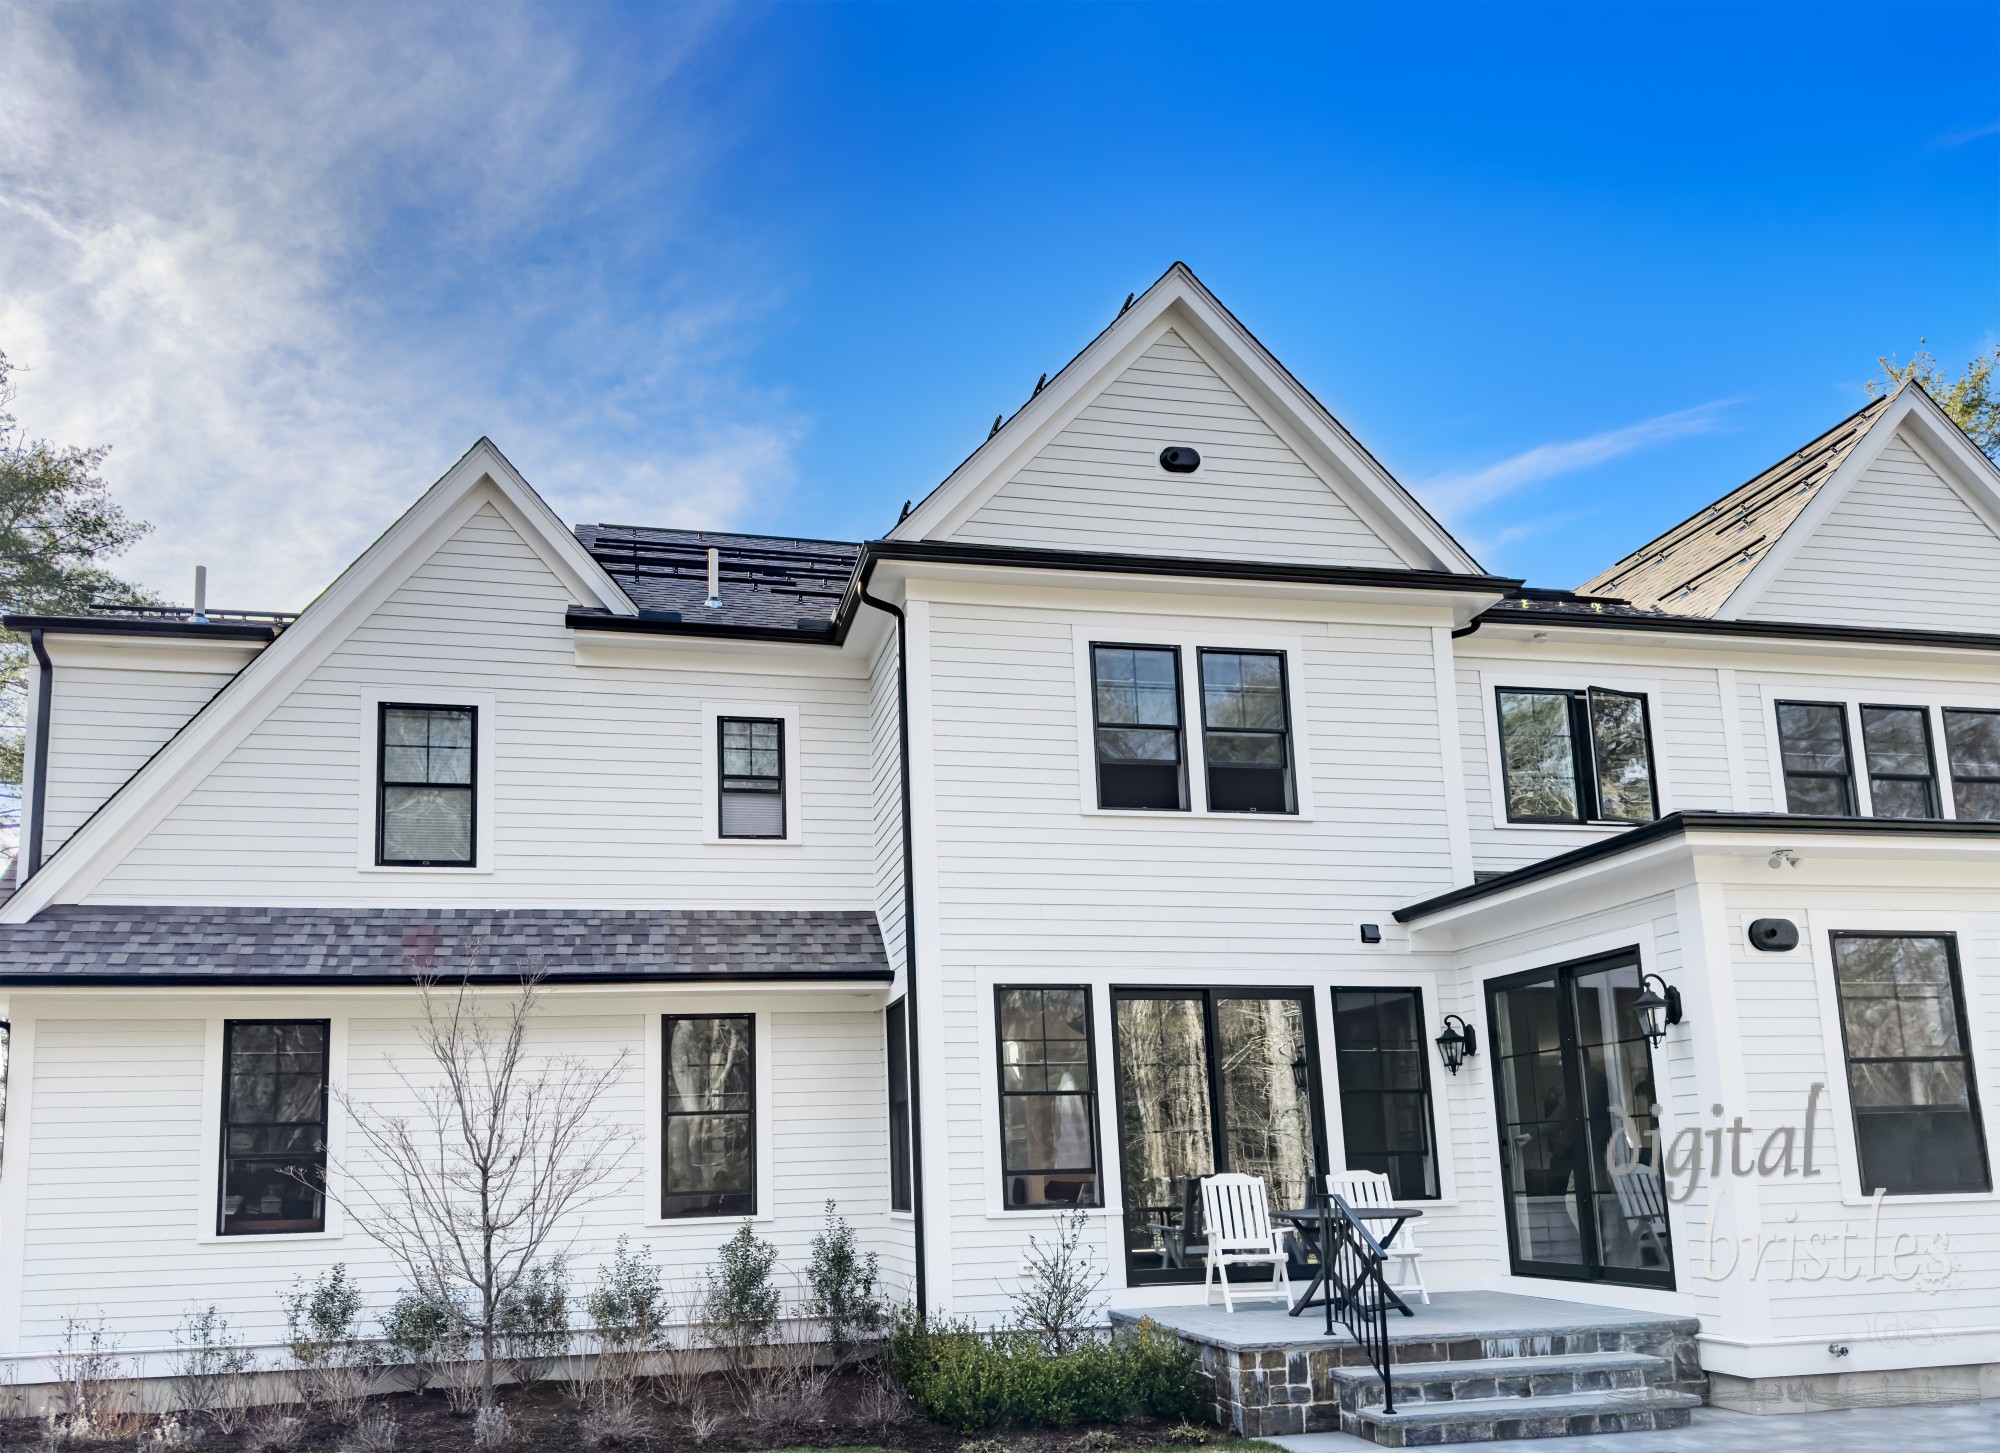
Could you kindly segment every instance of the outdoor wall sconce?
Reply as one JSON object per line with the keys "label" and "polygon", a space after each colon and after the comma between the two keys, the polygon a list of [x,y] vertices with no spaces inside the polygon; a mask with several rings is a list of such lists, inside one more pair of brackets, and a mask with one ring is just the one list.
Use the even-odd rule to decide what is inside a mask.
{"label": "outdoor wall sconce", "polygon": [[[1642,976],[1642,992],[1632,1005],[1642,1031],[1655,1049],[1661,1044],[1668,1026],[1682,1023],[1682,1004],[1680,992],[1657,975],[1648,973]],[[1660,992],[1656,992],[1648,986],[1658,984]]]}
{"label": "outdoor wall sconce", "polygon": [[1455,1077],[1466,1057],[1477,1055],[1477,1041],[1475,1029],[1461,1017],[1455,1014],[1447,1014],[1444,1018],[1444,1030],[1435,1040],[1445,1067]]}

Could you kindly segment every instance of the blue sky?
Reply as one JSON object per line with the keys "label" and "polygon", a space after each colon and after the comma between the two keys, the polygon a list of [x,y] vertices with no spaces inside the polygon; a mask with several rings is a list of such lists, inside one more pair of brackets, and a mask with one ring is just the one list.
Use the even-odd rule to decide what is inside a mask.
{"label": "blue sky", "polygon": [[115,445],[110,474],[123,499],[159,526],[128,568],[170,594],[205,560],[225,605],[298,605],[482,432],[492,436],[565,517],[851,537],[876,535],[1170,262],[1181,257],[1490,568],[1570,586],[1857,408],[1877,354],[1929,345],[1953,369],[2000,332],[2000,6],[600,7],[555,8],[0,8],[0,348],[25,367],[15,411],[33,431]]}

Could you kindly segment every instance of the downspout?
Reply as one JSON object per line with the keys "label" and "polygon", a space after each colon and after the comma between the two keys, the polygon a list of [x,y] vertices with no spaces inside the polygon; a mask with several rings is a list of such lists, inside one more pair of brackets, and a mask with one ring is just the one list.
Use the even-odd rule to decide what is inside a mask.
{"label": "downspout", "polygon": [[899,756],[904,916],[905,1017],[911,1117],[911,1166],[915,1300],[919,1319],[927,1317],[927,1289],[924,1175],[918,1003],[913,835],[911,809],[907,634],[906,613],[899,607],[869,593],[865,581],[859,589],[859,600],[893,616],[896,622],[898,665]]}
{"label": "downspout", "polygon": [[35,711],[35,747],[24,870],[17,874],[17,885],[23,883],[39,869],[42,859],[49,734],[53,691],[53,665],[44,645],[42,629],[36,628],[29,631],[30,645],[38,666],[37,700]]}

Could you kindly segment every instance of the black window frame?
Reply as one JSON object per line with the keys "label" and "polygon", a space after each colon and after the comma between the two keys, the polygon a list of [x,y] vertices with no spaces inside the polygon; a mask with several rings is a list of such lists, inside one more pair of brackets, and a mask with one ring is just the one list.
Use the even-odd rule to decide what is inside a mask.
{"label": "black window frame", "polygon": [[[1857,712],[1861,729],[1861,751],[1859,765],[1868,778],[1871,816],[1881,816],[1875,805],[1875,785],[1878,780],[1886,782],[1922,781],[1926,788],[1928,812],[1919,818],[1892,817],[1886,820],[1935,820],[1943,817],[1939,778],[1939,765],[1929,707],[1922,705],[1857,702]],[[1915,712],[1922,724],[1926,771],[1921,775],[1905,773],[1876,773],[1871,763],[1872,750],[1869,740],[1869,712]]]}
{"label": "black window frame", "polygon": [[[1443,1199],[1442,1156],[1437,1133],[1436,1104],[1430,1066],[1430,1042],[1425,1036],[1424,995],[1420,987],[1401,985],[1332,985],[1329,991],[1333,1044],[1334,1092],[1341,1104],[1341,1133],[1344,1165],[1350,1170],[1377,1168],[1354,1164],[1355,1150],[1350,1139],[1353,1122],[1346,1112],[1349,1096],[1420,1094],[1426,1149],[1430,1162],[1430,1177],[1436,1188],[1428,1194],[1408,1194],[1396,1189],[1392,1194],[1398,1202]],[[1340,998],[1342,994],[1406,995],[1412,999],[1417,1036],[1412,1045],[1420,1068],[1421,1088],[1419,1092],[1379,1089],[1380,1073],[1376,1089],[1349,1090],[1344,1073],[1346,1054],[1370,1053],[1369,1049],[1345,1051],[1341,1044]],[[1408,1154],[1383,1148],[1378,1152],[1364,1148],[1363,1154]],[[1379,1057],[1383,1049],[1378,1043],[1371,1051]]]}
{"label": "black window frame", "polygon": [[[1944,945],[1952,1008],[1961,1048],[1957,1055],[1862,1057],[1862,1063],[1959,1063],[1964,1073],[1973,1142],[1978,1149],[1984,1184],[1979,1187],[1929,1187],[1900,1190],[1881,1187],[1884,1197],[1977,1194],[1990,1194],[1993,1189],[1992,1165],[1979,1092],[1971,1026],[1966,1015],[1966,1003],[1957,934],[1952,931],[1833,930],[1829,932],[1829,968],[1834,976],[1835,1011],[1841,1027],[1842,1073],[1848,1076],[1848,1107],[1858,1189],[1864,1197],[1874,1195],[1861,1133],[1862,1109],[1854,1104],[1850,1069],[1856,1061],[1851,1049],[1839,976],[1839,942],[1844,939],[1939,939]],[[1897,1113],[1873,1107],[1866,1113]]]}
{"label": "black window frame", "polygon": [[[378,705],[376,745],[376,821],[375,862],[378,867],[468,868],[477,867],[479,822],[478,804],[480,723],[478,706],[431,702],[381,701]],[[413,783],[389,780],[387,726],[390,711],[452,712],[467,715],[469,723],[468,781],[464,784]],[[390,788],[412,786],[461,788],[467,794],[467,856],[462,859],[391,859],[386,852],[388,820],[387,798]]]}
{"label": "black window frame", "polygon": [[[1815,779],[1830,779],[1840,775],[1845,795],[1845,812],[1835,816],[1859,816],[1855,753],[1846,702],[1783,699],[1773,701],[1773,725],[1777,736],[1778,760],[1775,765],[1778,778],[1784,789],[1787,813],[1805,816],[1822,816],[1827,814],[1802,813],[1792,807],[1791,780],[1794,776]],[[1840,774],[1829,772],[1792,772],[1785,764],[1786,745],[1782,713],[1785,707],[1810,707],[1835,710],[1839,718],[1845,770]]]}
{"label": "black window frame", "polygon": [[908,1031],[907,998],[899,998],[885,1008],[885,1052],[889,1130],[889,1203],[891,1212],[912,1212],[914,1202],[911,1101],[908,1073]]}
{"label": "black window frame", "polygon": [[[1000,1138],[998,1168],[1001,1181],[1003,1210],[1041,1213],[1068,1208],[1098,1208],[1104,1204],[1104,1160],[1099,1118],[1100,1073],[1096,1052],[1094,989],[1085,983],[1041,984],[996,984],[993,994],[996,1083],[996,1112]],[[1090,1086],[1085,1090],[1007,1090],[1003,998],[1008,992],[1074,992],[1083,995],[1086,1065]],[[1089,1167],[1010,1167],[1006,1161],[1007,1100],[1051,1096],[1085,1099],[1092,1163]],[[1015,1176],[1043,1178],[1074,1175],[1088,1178],[1089,1196],[1080,1195],[1072,1202],[1014,1200],[1012,1181]]]}
{"label": "black window frame", "polygon": [[[331,1021],[323,1018],[263,1018],[223,1020],[221,1107],[218,1145],[219,1151],[215,1212],[216,1235],[228,1237],[321,1234],[326,1230],[326,1198],[324,1192],[330,1112]],[[230,1151],[230,1131],[238,1124],[232,1117],[233,1086],[232,1063],[236,1032],[241,1028],[281,1027],[314,1026],[321,1031],[320,1102],[319,1134],[313,1151],[302,1157],[291,1153],[278,1158],[264,1153],[233,1157]],[[318,1213],[310,1226],[285,1225],[270,1230],[247,1226],[232,1228],[225,1208],[232,1163],[241,1160],[272,1160],[309,1161],[309,1168],[317,1171],[321,1188],[316,1198]],[[313,1122],[245,1122],[249,1124],[308,1124]]]}
{"label": "black window frame", "polygon": [[[1652,726],[1651,693],[1608,686],[1561,687],[1495,685],[1494,686],[1494,706],[1502,812],[1508,824],[1613,826],[1632,827],[1660,819],[1662,811],[1658,757]],[[1509,694],[1565,697],[1573,779],[1577,808],[1575,816],[1516,815],[1508,770],[1505,698]],[[1601,814],[1596,737],[1591,709],[1592,694],[1631,698],[1640,702],[1652,816],[1646,819],[1610,817]]]}
{"label": "black window frame", "polygon": [[[1092,729],[1091,748],[1096,786],[1096,802],[1099,811],[1168,812],[1187,812],[1192,810],[1188,768],[1188,727],[1181,647],[1173,644],[1108,640],[1088,642]],[[1102,730],[1128,729],[1136,724],[1102,722],[1100,710],[1098,654],[1099,650],[1116,650],[1162,652],[1170,655],[1174,666],[1175,737],[1177,758],[1178,803],[1171,807],[1107,806],[1105,802],[1104,761],[1101,750]]]}
{"label": "black window frame", "polygon": [[[1196,696],[1202,735],[1204,806],[1208,812],[1264,816],[1297,815],[1299,810],[1293,723],[1290,710],[1289,673],[1289,652],[1283,649],[1216,646],[1196,647]],[[1278,678],[1283,725],[1279,728],[1210,727],[1207,715],[1208,698],[1205,662],[1211,656],[1260,656],[1274,658],[1278,664]],[[1276,736],[1283,750],[1284,807],[1275,809],[1215,806],[1214,761],[1208,746],[1210,735],[1219,734]]]}
{"label": "black window frame", "polygon": [[[786,764],[787,752],[787,735],[783,717],[759,716],[717,715],[716,720],[716,739],[717,836],[734,841],[783,841],[789,831]],[[738,774],[734,778],[727,772],[726,749],[726,729],[732,723],[752,726],[769,725],[777,729],[778,774],[774,777],[748,777]],[[733,833],[725,830],[724,819],[727,795],[733,791],[761,795],[776,794],[779,810],[779,831],[775,833]],[[731,780],[742,782],[775,783],[772,788],[730,787]]]}
{"label": "black window frame", "polygon": [[[755,1013],[699,1014],[666,1014],[661,1016],[661,1091],[659,1208],[661,1220],[686,1220],[755,1217],[760,1198],[758,1095],[758,1037]],[[669,1209],[669,1197],[696,1194],[670,1191],[672,1176],[672,1146],[671,1123],[675,1118],[701,1115],[741,1115],[749,1130],[748,1188],[727,1190],[723,1195],[744,1197],[746,1206],[719,1209],[703,1206]],[[672,1090],[672,1042],[675,1023],[736,1020],[747,1024],[749,1093],[744,1111],[674,1110]]]}
{"label": "black window frame", "polygon": [[1953,814],[1957,820],[1974,821],[2000,821],[2000,816],[1992,817],[1969,816],[1963,811],[1959,798],[1958,787],[1960,783],[2000,785],[2000,772],[1989,774],[1961,772],[1951,750],[1951,719],[1955,716],[1979,716],[2000,719],[2000,708],[1941,707],[1944,730],[1944,769],[1951,780]]}

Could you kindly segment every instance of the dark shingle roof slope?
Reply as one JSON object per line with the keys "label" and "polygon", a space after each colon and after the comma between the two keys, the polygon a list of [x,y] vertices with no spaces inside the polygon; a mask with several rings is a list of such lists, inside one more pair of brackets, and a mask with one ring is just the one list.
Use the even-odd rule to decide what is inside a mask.
{"label": "dark shingle roof slope", "polygon": [[537,972],[552,982],[629,982],[888,979],[891,973],[873,912],[761,910],[395,909],[57,905],[22,924],[0,926],[0,985],[193,983],[401,983],[428,976],[506,981]]}
{"label": "dark shingle roof slope", "polygon": [[1578,594],[1616,595],[1638,607],[1681,616],[1712,616],[1811,501],[1881,416],[1893,394],[1877,399],[1786,458],[1579,587]]}
{"label": "dark shingle roof slope", "polygon": [[[856,543],[600,524],[575,526],[576,537],[644,612],[677,613],[684,621],[740,626],[825,629],[833,620],[852,577],[860,548]],[[707,551],[719,550],[721,607],[707,608]]]}

